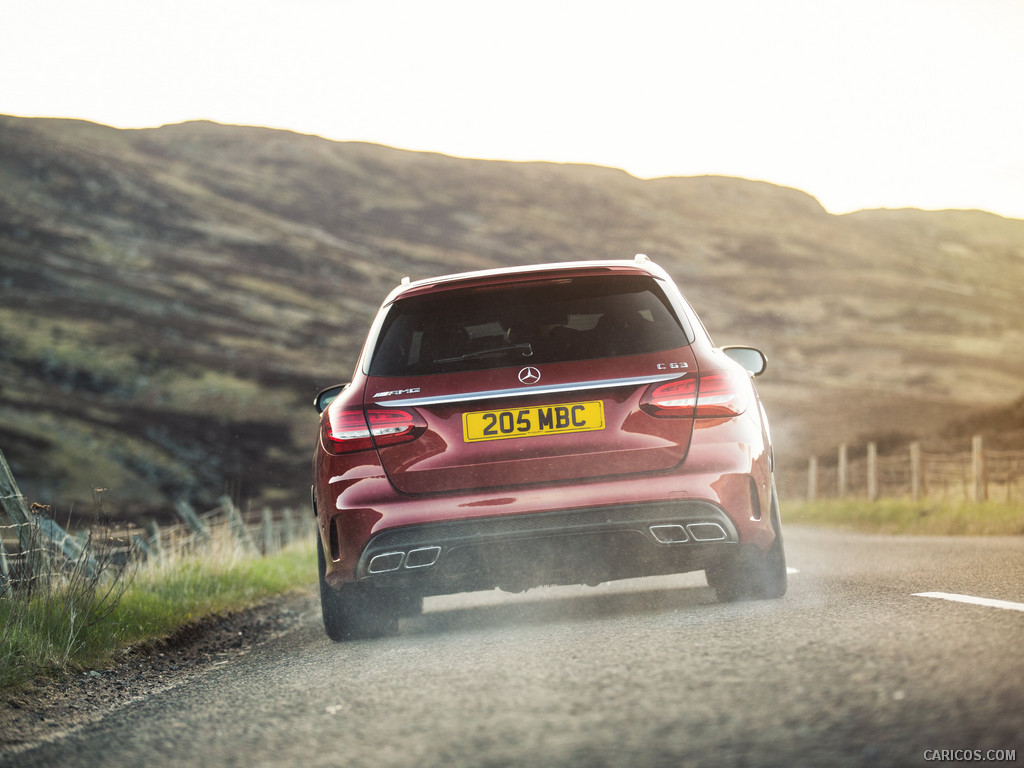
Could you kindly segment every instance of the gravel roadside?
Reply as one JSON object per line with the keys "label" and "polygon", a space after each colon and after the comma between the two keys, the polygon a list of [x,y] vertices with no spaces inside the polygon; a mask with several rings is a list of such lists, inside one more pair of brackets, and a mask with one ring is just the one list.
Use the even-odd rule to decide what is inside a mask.
{"label": "gravel roadside", "polygon": [[319,602],[313,590],[281,596],[244,611],[210,617],[186,626],[169,638],[131,647],[123,651],[107,666],[56,679],[38,679],[17,691],[0,694],[0,754],[34,742],[42,741],[99,719],[127,703],[186,683],[213,667],[222,664],[291,629],[314,613],[319,617]]}

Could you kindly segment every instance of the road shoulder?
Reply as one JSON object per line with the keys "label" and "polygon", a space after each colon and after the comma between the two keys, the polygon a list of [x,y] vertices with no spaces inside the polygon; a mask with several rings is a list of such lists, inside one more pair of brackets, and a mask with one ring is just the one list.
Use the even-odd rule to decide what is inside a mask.
{"label": "road shoulder", "polygon": [[313,591],[290,594],[276,598],[245,611],[209,617],[186,626],[169,638],[125,649],[109,666],[84,671],[61,679],[38,679],[17,691],[0,693],[0,755],[51,739],[92,722],[129,703],[181,685],[293,628],[319,608]]}

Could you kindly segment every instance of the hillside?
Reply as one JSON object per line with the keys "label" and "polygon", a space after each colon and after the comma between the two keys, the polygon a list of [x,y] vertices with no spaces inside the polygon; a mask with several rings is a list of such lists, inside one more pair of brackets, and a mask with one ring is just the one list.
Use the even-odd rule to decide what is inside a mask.
{"label": "hillside", "polygon": [[129,132],[77,121],[0,117],[0,445],[27,495],[60,508],[92,508],[93,489],[103,487],[104,508],[122,514],[167,509],[179,497],[203,506],[225,492],[244,503],[305,503],[315,415],[309,404],[315,391],[348,376],[370,319],[383,296],[404,274],[416,278],[459,270],[542,261],[629,257],[643,251],[673,274],[719,343],[749,343],[765,349],[771,366],[759,385],[771,414],[781,462],[803,463],[810,452],[832,451],[837,442],[895,433],[938,439],[948,425],[1016,402],[1024,387],[1024,222],[975,211],[879,210],[834,217],[803,191],[719,176],[641,180],[618,170],[591,166],[469,160],[262,129],[197,122]]}

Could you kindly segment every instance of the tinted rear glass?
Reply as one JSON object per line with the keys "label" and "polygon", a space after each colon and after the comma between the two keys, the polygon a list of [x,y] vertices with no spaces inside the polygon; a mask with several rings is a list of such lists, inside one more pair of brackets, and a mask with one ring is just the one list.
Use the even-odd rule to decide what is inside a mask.
{"label": "tinted rear glass", "polygon": [[518,365],[572,361],[661,351],[687,345],[687,336],[656,280],[646,276],[568,278],[549,282],[471,290],[459,290],[396,301],[380,330],[369,373],[378,376],[407,376]]}

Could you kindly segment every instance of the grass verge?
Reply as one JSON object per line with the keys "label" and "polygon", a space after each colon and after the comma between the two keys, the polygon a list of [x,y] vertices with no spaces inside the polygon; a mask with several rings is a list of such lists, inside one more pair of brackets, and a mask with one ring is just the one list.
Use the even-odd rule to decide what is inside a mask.
{"label": "grass verge", "polygon": [[864,532],[921,535],[1024,535],[1024,503],[951,501],[947,500],[923,500],[915,502],[908,499],[886,499],[870,502],[864,499],[846,499],[784,504],[782,511],[784,523],[815,525]]}
{"label": "grass verge", "polygon": [[267,598],[309,586],[316,578],[315,548],[312,540],[294,544],[266,558],[248,553],[237,544],[225,526],[203,549],[167,555],[155,561],[121,567],[106,564],[100,573],[88,577],[83,570],[72,571],[44,588],[11,591],[0,597],[0,690],[15,688],[36,676],[56,677],[106,663],[127,646],[168,636],[179,628],[207,616],[248,608]]}

